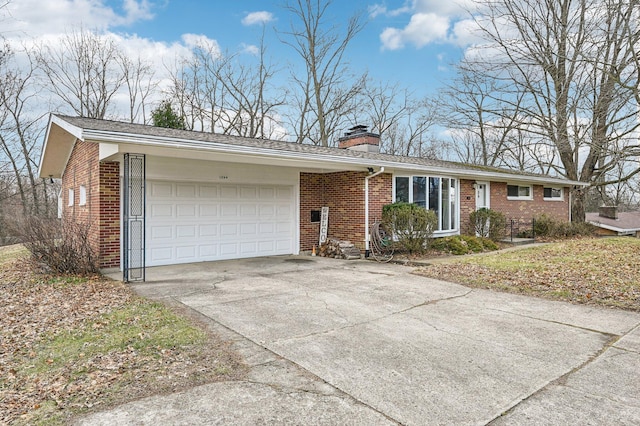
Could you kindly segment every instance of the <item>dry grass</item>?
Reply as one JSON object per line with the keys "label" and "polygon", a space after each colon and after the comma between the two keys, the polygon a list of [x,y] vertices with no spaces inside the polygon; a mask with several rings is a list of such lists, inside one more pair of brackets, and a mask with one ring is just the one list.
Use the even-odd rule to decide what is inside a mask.
{"label": "dry grass", "polygon": [[246,370],[239,358],[226,343],[211,335],[201,326],[179,315],[162,305],[137,297],[125,284],[100,277],[58,276],[35,274],[25,259],[25,250],[14,247],[0,249],[0,293],[4,301],[0,306],[0,424],[63,424],[74,415],[108,407],[151,394],[171,392],[204,383],[241,377]]}
{"label": "dry grass", "polygon": [[426,276],[460,283],[470,286],[531,295],[579,303],[594,304],[631,310],[640,311],[640,268],[637,263],[640,258],[640,239],[628,238],[608,238],[606,239],[586,239],[557,242],[542,246],[507,252],[500,252],[461,259],[453,259],[420,269],[417,273]]}

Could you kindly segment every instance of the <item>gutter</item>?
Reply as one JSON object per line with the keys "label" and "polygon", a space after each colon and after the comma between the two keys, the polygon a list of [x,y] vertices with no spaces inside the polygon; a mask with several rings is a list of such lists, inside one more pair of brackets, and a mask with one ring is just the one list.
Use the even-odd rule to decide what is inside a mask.
{"label": "gutter", "polygon": [[374,177],[384,172],[385,168],[383,165],[377,172],[368,175],[365,178],[365,232],[365,257],[369,257],[370,251],[370,238],[369,215],[369,180]]}
{"label": "gutter", "polygon": [[511,174],[507,171],[501,172],[449,168],[441,165],[429,165],[399,162],[383,159],[374,159],[355,156],[351,157],[340,156],[329,153],[312,153],[297,151],[290,151],[267,147],[259,147],[216,142],[201,141],[179,138],[174,139],[163,136],[158,136],[123,133],[116,133],[107,131],[83,129],[84,140],[90,140],[95,142],[122,143],[140,145],[152,147],[163,147],[175,149],[188,149],[232,154],[249,155],[295,161],[309,161],[318,163],[329,162],[336,164],[354,166],[375,166],[397,170],[412,171],[422,171],[443,174],[460,179],[482,179],[502,182],[506,181],[547,184],[589,186],[588,182],[570,181],[561,178],[544,176],[531,176]]}

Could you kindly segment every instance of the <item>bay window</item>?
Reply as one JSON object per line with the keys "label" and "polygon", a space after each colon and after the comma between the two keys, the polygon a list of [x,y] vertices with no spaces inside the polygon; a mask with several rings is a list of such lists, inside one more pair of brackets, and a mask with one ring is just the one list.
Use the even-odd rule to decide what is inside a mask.
{"label": "bay window", "polygon": [[453,231],[457,229],[457,211],[458,207],[457,192],[457,180],[452,178],[433,176],[396,176],[394,180],[394,202],[407,202],[416,204],[424,208],[434,211],[438,219],[438,226],[437,231]]}

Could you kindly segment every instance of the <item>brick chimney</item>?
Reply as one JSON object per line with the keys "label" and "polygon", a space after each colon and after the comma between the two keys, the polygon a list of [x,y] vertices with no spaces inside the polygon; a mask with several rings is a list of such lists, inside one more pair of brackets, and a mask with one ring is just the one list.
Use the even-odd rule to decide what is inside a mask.
{"label": "brick chimney", "polygon": [[339,143],[338,147],[342,149],[347,149],[367,152],[378,153],[379,151],[380,136],[381,135],[369,132],[367,126],[361,125],[357,125],[349,129],[343,137],[339,138]]}
{"label": "brick chimney", "polygon": [[617,220],[618,218],[617,206],[603,206],[599,207],[599,216],[605,218],[613,219]]}

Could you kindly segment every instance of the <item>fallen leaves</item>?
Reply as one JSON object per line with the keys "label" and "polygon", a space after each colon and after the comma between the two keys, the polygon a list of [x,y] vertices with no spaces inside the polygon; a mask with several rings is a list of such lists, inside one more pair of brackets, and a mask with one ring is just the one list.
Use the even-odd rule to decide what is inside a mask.
{"label": "fallen leaves", "polygon": [[422,275],[478,287],[518,293],[528,294],[574,302],[594,304],[640,311],[640,268],[636,262],[640,257],[640,240],[631,238],[611,238],[609,239],[585,239],[555,243],[539,247],[509,252],[500,252],[489,255],[432,265],[416,272]]}
{"label": "fallen leaves", "polygon": [[25,260],[0,262],[0,325],[0,424],[47,423],[61,422],[76,413],[102,407],[155,393],[181,389],[198,384],[235,377],[243,372],[242,364],[227,344],[201,330],[193,332],[206,337],[190,339],[191,335],[182,338],[183,330],[200,330],[191,325],[187,327],[163,306],[139,298],[124,284],[99,277],[54,277],[35,274]]}

